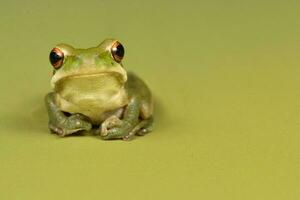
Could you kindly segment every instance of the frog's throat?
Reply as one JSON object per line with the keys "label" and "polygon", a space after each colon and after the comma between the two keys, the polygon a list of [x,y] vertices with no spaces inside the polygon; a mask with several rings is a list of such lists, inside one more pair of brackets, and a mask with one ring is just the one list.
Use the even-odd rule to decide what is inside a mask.
{"label": "frog's throat", "polygon": [[110,74],[103,73],[93,74],[86,74],[74,75],[62,78],[55,83],[54,91],[56,92],[57,96],[56,102],[60,109],[66,112],[73,113],[81,113],[89,117],[93,121],[98,121],[102,119],[101,117],[103,113],[122,107],[127,103],[127,93],[125,89],[124,80],[120,74],[112,74],[109,72]]}

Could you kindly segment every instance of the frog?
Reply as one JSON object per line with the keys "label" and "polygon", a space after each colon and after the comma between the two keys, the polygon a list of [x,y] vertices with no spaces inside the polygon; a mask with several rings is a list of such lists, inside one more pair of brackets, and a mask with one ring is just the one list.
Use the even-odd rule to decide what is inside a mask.
{"label": "frog", "polygon": [[118,39],[106,39],[95,47],[87,48],[76,48],[68,44],[64,43],[57,44],[50,52],[49,59],[53,68],[53,72],[50,83],[52,91],[45,96],[45,103],[49,119],[48,126],[51,132],[63,137],[78,133],[92,132],[104,140],[111,140],[116,139],[129,140],[137,136],[143,136],[153,130],[153,97],[149,88],[145,82],[134,73],[125,69],[122,63],[125,53],[124,47]]}

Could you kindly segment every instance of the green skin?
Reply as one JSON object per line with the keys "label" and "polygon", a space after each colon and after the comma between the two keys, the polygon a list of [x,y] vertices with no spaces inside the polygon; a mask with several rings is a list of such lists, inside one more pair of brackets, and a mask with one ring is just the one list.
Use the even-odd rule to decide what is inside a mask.
{"label": "green skin", "polygon": [[143,135],[152,130],[153,116],[153,104],[151,92],[142,80],[132,73],[127,73],[120,62],[116,61],[111,52],[112,45],[117,41],[113,39],[106,39],[99,46],[86,49],[76,49],[69,45],[65,44],[60,44],[55,47],[59,49],[64,53],[64,59],[60,68],[54,70],[53,76],[51,80],[51,84],[53,91],[46,95],[45,100],[49,118],[49,127],[51,131],[61,136],[66,136],[81,131],[90,131],[93,127],[97,127],[95,133],[99,134],[102,139],[119,139],[128,140],[137,135]]}

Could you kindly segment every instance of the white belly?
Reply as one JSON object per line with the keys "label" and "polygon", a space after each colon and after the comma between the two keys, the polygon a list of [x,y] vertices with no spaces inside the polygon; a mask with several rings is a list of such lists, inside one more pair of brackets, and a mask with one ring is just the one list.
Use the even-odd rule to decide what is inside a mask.
{"label": "white belly", "polygon": [[80,113],[85,115],[91,119],[94,124],[96,124],[100,123],[107,118],[107,112],[110,111],[115,111],[118,113],[120,108],[124,107],[128,102],[126,94],[124,94],[124,90],[123,89],[120,93],[115,95],[110,98],[83,98],[85,97],[80,98],[79,97],[77,101],[70,102],[61,97],[58,93],[56,99],[57,104],[62,111],[70,113]]}

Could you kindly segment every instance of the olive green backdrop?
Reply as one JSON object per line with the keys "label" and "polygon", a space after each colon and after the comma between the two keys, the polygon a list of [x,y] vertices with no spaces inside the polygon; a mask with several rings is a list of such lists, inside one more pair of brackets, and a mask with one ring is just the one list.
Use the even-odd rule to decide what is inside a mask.
{"label": "olive green backdrop", "polygon": [[[300,3],[296,1],[224,1],[220,0],[206,1],[127,1],[32,1],[1,1],[0,12],[0,77],[0,200],[29,199],[204,199],[250,200],[283,199],[291,200],[300,198],[300,64],[299,54],[300,50]],[[51,90],[49,82],[52,72],[48,59],[49,50],[58,43],[63,42],[82,48],[98,45],[106,37],[116,37],[125,45],[126,51],[124,66],[140,75],[150,86],[156,98],[155,131],[144,137],[140,137],[130,142],[116,141],[103,141],[91,135],[60,138],[49,133],[47,126],[47,117],[43,101],[44,95]]]}

